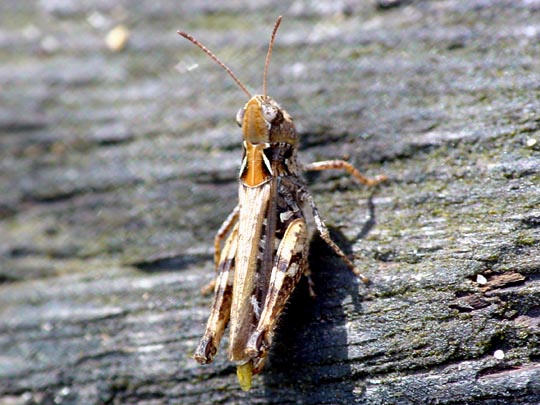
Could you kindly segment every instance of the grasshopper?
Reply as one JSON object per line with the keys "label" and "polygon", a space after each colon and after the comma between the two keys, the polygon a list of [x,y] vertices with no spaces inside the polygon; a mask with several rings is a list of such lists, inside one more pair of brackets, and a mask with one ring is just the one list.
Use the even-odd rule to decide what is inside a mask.
{"label": "grasshopper", "polygon": [[253,96],[228,67],[200,42],[185,32],[177,32],[197,46],[225,70],[247,96],[249,100],[237,113],[236,120],[243,133],[243,155],[239,178],[239,202],[217,232],[214,242],[217,277],[206,289],[214,289],[214,299],[205,332],[194,354],[194,359],[202,365],[212,362],[227,324],[230,330],[228,359],[236,364],[239,384],[244,391],[251,389],[252,375],[261,372],[272,341],[277,321],[302,274],[307,275],[310,292],[314,296],[307,260],[309,236],[306,219],[306,206],[310,209],[317,229],[322,238],[359,278],[367,284],[368,280],[330,237],[329,232],[300,174],[302,170],[344,169],[364,185],[374,186],[387,178],[382,176],[371,179],[364,176],[348,162],[340,160],[323,161],[301,166],[297,160],[298,135],[292,117],[275,101],[267,95],[267,82],[268,68],[276,33],[281,21],[281,15],[274,25],[265,62],[263,77],[263,94]]}

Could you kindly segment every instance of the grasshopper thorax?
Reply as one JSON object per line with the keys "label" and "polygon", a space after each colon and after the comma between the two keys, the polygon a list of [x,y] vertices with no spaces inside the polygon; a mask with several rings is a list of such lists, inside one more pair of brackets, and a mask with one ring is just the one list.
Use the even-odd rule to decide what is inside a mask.
{"label": "grasshopper thorax", "polygon": [[296,146],[298,139],[292,117],[274,101],[271,97],[263,95],[256,95],[249,100],[244,107],[238,111],[236,119],[238,124],[242,129],[244,141],[248,142],[252,144],[284,142]]}

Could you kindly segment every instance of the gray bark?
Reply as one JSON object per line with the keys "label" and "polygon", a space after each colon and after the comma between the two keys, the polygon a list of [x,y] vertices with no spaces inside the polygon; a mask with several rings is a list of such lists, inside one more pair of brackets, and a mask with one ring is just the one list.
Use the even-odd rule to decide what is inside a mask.
{"label": "gray bark", "polygon": [[[0,403],[183,403],[304,403],[308,404],[391,403],[540,403],[540,24],[540,1],[436,1],[356,2],[349,1],[295,2],[290,6],[269,2],[198,2],[194,6],[173,1],[111,2],[42,1],[33,3],[7,0],[0,5],[0,298]],[[238,390],[234,368],[225,358],[226,338],[214,363],[202,368],[191,359],[209,312],[210,299],[198,292],[213,276],[212,247],[214,233],[236,203],[236,176],[241,158],[240,135],[233,116],[246,99],[226,74],[199,50],[174,33],[178,28],[192,33],[221,57],[255,94],[261,90],[263,57],[276,15],[284,14],[270,69],[268,93],[293,115],[301,133],[302,161],[346,157],[369,176],[385,173],[390,180],[373,191],[336,172],[308,176],[311,190],[338,243],[349,252],[373,283],[364,288],[317,237],[311,242],[311,261],[317,298],[312,300],[301,282],[283,316],[267,366],[248,394]],[[119,22],[131,30],[125,50],[109,52],[103,38]]]}

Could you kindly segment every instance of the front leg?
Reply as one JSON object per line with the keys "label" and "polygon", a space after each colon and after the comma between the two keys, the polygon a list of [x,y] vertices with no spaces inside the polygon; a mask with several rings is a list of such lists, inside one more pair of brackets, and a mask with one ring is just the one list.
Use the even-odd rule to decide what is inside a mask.
{"label": "front leg", "polygon": [[[237,223],[239,214],[239,205],[237,205],[222,224],[219,229],[215,236],[214,241],[214,260],[216,271],[219,272],[219,265],[221,253],[221,244],[223,240],[230,231],[233,226]],[[201,292],[203,295],[207,295],[211,293],[215,288],[216,283],[218,279],[212,279],[208,284],[201,288]]]}
{"label": "front leg", "polygon": [[387,177],[383,175],[380,175],[375,178],[371,179],[365,176],[358,171],[354,166],[347,162],[343,160],[329,160],[325,161],[315,162],[304,166],[304,170],[309,171],[320,171],[334,169],[340,169],[345,170],[363,184],[370,186],[374,186],[387,179]]}
{"label": "front leg", "polygon": [[221,248],[221,243],[225,237],[236,223],[238,220],[240,208],[241,206],[237,205],[225,220],[220,227],[214,238],[214,261],[217,271],[219,264],[220,260]]}
{"label": "front leg", "polygon": [[263,365],[267,350],[271,345],[275,327],[278,319],[288,299],[304,270],[307,262],[307,228],[304,218],[296,218],[289,224],[279,245],[271,274],[268,290],[256,329],[249,338],[246,348],[246,353],[254,359],[255,367],[254,373],[259,372]]}

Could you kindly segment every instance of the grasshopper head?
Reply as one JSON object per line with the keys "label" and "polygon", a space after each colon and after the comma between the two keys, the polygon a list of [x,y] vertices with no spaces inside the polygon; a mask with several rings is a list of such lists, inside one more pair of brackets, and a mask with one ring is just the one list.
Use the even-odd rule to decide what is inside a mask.
{"label": "grasshopper head", "polygon": [[297,145],[298,139],[292,117],[274,101],[271,97],[262,95],[256,95],[249,100],[244,107],[239,110],[236,117],[237,123],[242,128],[244,140],[252,144],[264,143],[285,142],[293,145]]}
{"label": "grasshopper head", "polygon": [[275,102],[271,97],[267,96],[267,85],[268,69],[277,30],[283,17],[279,16],[276,21],[273,29],[265,61],[263,76],[263,95],[258,95],[252,96],[249,91],[228,67],[207,48],[201,43],[186,32],[177,31],[182,36],[197,46],[226,71],[229,75],[237,84],[244,93],[250,98],[246,105],[237,112],[237,123],[242,127],[243,133],[244,141],[251,144],[284,142],[296,147],[298,140],[292,117]]}

